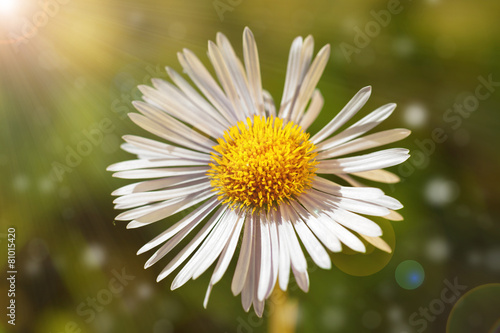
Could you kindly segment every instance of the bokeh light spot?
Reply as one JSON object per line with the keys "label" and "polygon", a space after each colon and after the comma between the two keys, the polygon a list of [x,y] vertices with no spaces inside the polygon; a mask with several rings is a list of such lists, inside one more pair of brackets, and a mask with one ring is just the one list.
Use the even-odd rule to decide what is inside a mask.
{"label": "bokeh light spot", "polygon": [[396,305],[392,305],[387,311],[387,317],[391,322],[398,323],[402,321],[403,317],[403,311],[400,305],[394,304]]}
{"label": "bokeh light spot", "polygon": [[172,324],[169,320],[165,319],[160,319],[154,324],[153,331],[155,333],[166,333],[173,332],[173,326]]}
{"label": "bokeh light spot", "polygon": [[330,307],[326,309],[325,309],[322,314],[321,320],[324,327],[329,330],[338,330],[342,328],[345,324],[346,320],[346,315],[342,309],[334,307]]}
{"label": "bokeh light spot", "polygon": [[94,244],[93,245],[89,245],[85,250],[83,254],[83,260],[87,267],[92,268],[96,268],[101,266],[104,262],[106,258],[106,254],[104,250],[101,246]]}
{"label": "bokeh light spot", "polygon": [[152,296],[153,292],[153,290],[152,286],[148,283],[147,283],[144,282],[137,286],[136,292],[138,297],[144,299],[148,299]]}
{"label": "bokeh light spot", "polygon": [[496,333],[500,332],[500,283],[492,283],[479,286],[465,293],[455,304],[448,318],[446,332],[452,333],[481,332]]}
{"label": "bokeh light spot", "polygon": [[442,178],[436,178],[432,179],[426,184],[424,192],[425,199],[431,204],[437,206],[443,206],[452,202],[458,197],[460,191],[458,185],[453,181]]}
{"label": "bokeh light spot", "polygon": [[411,38],[404,36],[406,37],[400,37],[394,40],[393,43],[392,47],[395,53],[401,56],[407,56],[413,53],[414,49],[414,43]]}
{"label": "bokeh light spot", "polygon": [[13,180],[13,187],[15,191],[19,192],[23,192],[27,190],[29,186],[29,180],[27,176],[22,174],[18,174],[20,175],[16,175]]}
{"label": "bokeh light spot", "polygon": [[[388,253],[380,250],[365,242],[366,249],[366,253],[362,253],[356,252],[344,246],[342,252],[338,253],[333,253],[331,256],[335,266],[345,273],[355,276],[368,276],[376,273],[383,269],[389,262],[394,252]],[[383,219],[378,219],[375,221],[379,224],[383,231],[382,239],[394,250],[395,246],[395,233],[390,221]]]}
{"label": "bokeh light spot", "polygon": [[421,264],[414,260],[407,260],[400,263],[397,267],[395,271],[395,275],[396,281],[400,287],[408,290],[412,290],[418,288],[423,282],[425,277],[425,273],[423,268]]}
{"label": "bokeh light spot", "polygon": [[444,262],[449,256],[451,251],[448,243],[445,239],[438,237],[429,240],[425,247],[425,251],[428,258],[433,261],[439,263]]}
{"label": "bokeh light spot", "polygon": [[428,118],[428,111],[424,105],[415,101],[414,103],[409,104],[404,108],[403,113],[403,120],[407,126],[414,129],[423,127],[426,123]]}
{"label": "bokeh light spot", "polygon": [[491,271],[500,272],[500,247],[497,247],[490,250],[486,253],[486,265]]}

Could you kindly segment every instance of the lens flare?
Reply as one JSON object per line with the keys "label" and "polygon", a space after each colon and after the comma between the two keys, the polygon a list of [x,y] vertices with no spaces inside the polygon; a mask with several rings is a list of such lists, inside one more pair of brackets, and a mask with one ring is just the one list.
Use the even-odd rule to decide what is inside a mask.
{"label": "lens flare", "polygon": [[0,15],[7,15],[12,14],[16,11],[17,7],[17,1],[15,0],[0,0]]}
{"label": "lens flare", "polygon": [[425,275],[424,270],[421,264],[416,261],[412,260],[407,260],[400,263],[397,267],[395,273],[395,277],[398,284],[401,287],[408,290],[412,290],[417,288],[423,283]]}

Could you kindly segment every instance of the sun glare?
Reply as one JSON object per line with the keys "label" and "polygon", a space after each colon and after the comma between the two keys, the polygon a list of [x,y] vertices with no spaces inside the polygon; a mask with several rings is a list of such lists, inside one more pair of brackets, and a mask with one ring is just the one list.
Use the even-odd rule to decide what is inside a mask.
{"label": "sun glare", "polygon": [[13,14],[15,12],[17,5],[18,0],[0,0],[0,14],[5,15]]}

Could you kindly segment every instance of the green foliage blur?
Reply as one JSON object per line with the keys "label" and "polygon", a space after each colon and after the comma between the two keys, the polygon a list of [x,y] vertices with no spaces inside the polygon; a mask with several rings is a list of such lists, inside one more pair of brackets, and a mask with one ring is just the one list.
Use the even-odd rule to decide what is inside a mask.
{"label": "green foliage blur", "polygon": [[[182,213],[143,229],[125,230],[125,223],[115,222],[111,191],[130,182],[112,177],[106,166],[133,157],[119,148],[124,134],[151,136],[130,122],[126,114],[134,111],[131,102],[141,97],[136,85],[149,84],[152,77],[166,78],[165,65],[181,71],[176,52],[189,47],[208,67],[207,44],[219,31],[227,35],[240,56],[244,26],[252,28],[258,45],[264,87],[280,102],[290,44],[296,36],[314,35],[316,51],[325,44],[331,44],[332,56],[318,86],[325,98],[324,109],[310,130],[313,134],[326,124],[362,86],[372,85],[373,95],[356,120],[382,104],[397,102],[396,112],[376,129],[411,128],[412,136],[392,146],[410,148],[413,158],[391,170],[403,179],[399,184],[380,186],[387,193],[403,202],[404,221],[389,223],[380,219],[387,241],[395,248],[391,255],[370,248],[367,254],[342,253],[331,256],[335,266],[327,272],[310,264],[310,291],[305,295],[291,282],[288,298],[299,303],[296,332],[445,332],[499,332],[500,232],[499,222],[500,112],[500,1],[403,0],[351,1],[147,0],[48,0],[16,2],[12,9],[0,5],[0,277],[0,331],[45,333],[110,332],[267,332],[271,301],[262,319],[242,309],[240,296],[234,297],[230,290],[234,262],[221,282],[216,285],[206,310],[201,306],[211,272],[175,291],[170,291],[172,276],[157,284],[155,278],[176,252],[145,271],[143,267],[148,255],[136,256],[136,250],[182,216]],[[7,235],[9,226],[16,229],[16,326],[8,324]],[[465,287],[452,289],[454,283]]]}

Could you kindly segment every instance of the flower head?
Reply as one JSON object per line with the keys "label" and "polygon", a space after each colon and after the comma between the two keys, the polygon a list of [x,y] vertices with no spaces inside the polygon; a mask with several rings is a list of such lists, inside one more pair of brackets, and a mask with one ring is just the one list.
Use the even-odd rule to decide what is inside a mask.
{"label": "flower head", "polygon": [[220,194],[218,199],[232,207],[236,205],[240,208],[250,208],[252,212],[259,208],[276,209],[281,204],[299,195],[311,186],[316,164],[314,146],[309,140],[309,135],[303,132],[300,127],[291,122],[283,126],[283,120],[279,118],[254,116],[253,120],[247,117],[246,124],[240,122],[226,132],[223,139],[218,139],[219,144],[213,148],[217,152],[212,154],[213,162],[209,171],[212,187]]}
{"label": "flower head", "polygon": [[[173,83],[153,78],[154,87],[140,86],[144,101],[133,102],[139,113],[131,113],[130,118],[138,125],[163,140],[158,141],[130,135],[125,135],[123,149],[136,155],[138,159],[114,164],[107,169],[116,172],[113,176],[128,179],[150,179],[125,186],[115,191],[115,208],[128,210],[117,216],[117,220],[129,221],[128,228],[142,227],[193,207],[192,211],[141,248],[138,254],[160,247],[145,264],[146,268],[156,263],[187,237],[191,240],[161,272],[157,280],[162,280],[183,264],[172,285],[174,289],[199,276],[215,263],[205,300],[206,307],[211,289],[224,275],[233,257],[238,257],[231,288],[235,295],[242,294],[242,305],[247,312],[253,303],[257,315],[262,316],[264,304],[277,283],[283,291],[287,288],[291,270],[299,287],[305,291],[309,288],[306,259],[301,247],[301,243],[315,264],[326,269],[332,267],[327,250],[334,252],[342,251],[342,245],[363,253],[366,245],[359,238],[385,251],[392,251],[381,238],[382,230],[377,224],[362,215],[381,216],[391,219],[402,219],[394,210],[403,207],[397,200],[385,195],[380,189],[363,186],[359,178],[389,183],[398,182],[398,176],[382,169],[404,162],[409,156],[407,149],[395,148],[362,154],[356,153],[403,139],[411,133],[405,129],[395,129],[364,135],[393,113],[396,104],[384,105],[344,130],[338,132],[365,104],[371,93],[371,87],[362,88],[325,127],[311,137],[306,128],[316,119],[323,105],[323,97],[315,87],[329,59],[329,45],[325,46],[313,57],[313,37],[296,38],[291,46],[282,102],[277,110],[270,94],[262,88],[257,48],[251,31],[247,27],[243,35],[244,63],[238,58],[226,37],[218,33],[216,43],[209,42],[208,53],[218,79],[218,83],[192,52],[185,50],[178,55],[181,65],[198,90],[170,67],[167,71]],[[340,185],[320,175],[332,175],[351,186]]]}

